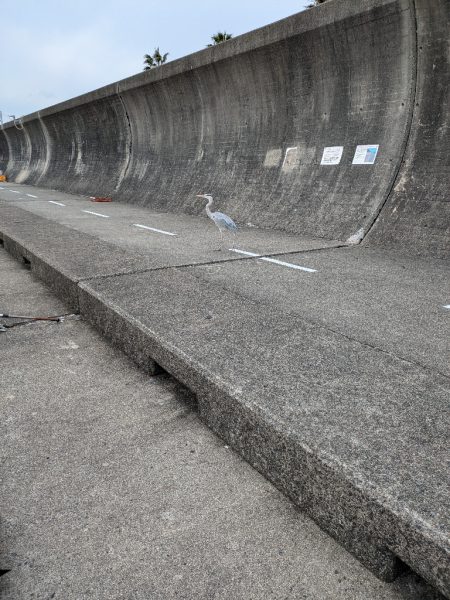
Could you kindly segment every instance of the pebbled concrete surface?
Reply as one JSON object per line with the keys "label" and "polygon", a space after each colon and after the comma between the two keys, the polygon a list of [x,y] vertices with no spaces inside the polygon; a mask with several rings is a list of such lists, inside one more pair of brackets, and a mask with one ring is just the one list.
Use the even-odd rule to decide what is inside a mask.
{"label": "pebbled concrete surface", "polygon": [[443,472],[447,454],[449,378],[379,350],[284,311],[281,306],[266,305],[196,277],[196,269],[170,269],[81,283],[80,305],[82,314],[126,351],[128,345],[139,347],[141,336],[145,337],[147,354],[199,395],[200,413],[207,423],[327,530],[383,578],[395,577],[397,556],[445,590],[448,585],[448,489]]}
{"label": "pebbled concrete surface", "polygon": [[450,303],[450,260],[422,260],[392,252],[383,252],[377,249],[360,247],[346,248],[288,254],[276,258],[294,265],[304,265],[316,269],[317,273],[311,274],[261,261],[206,265],[189,271],[199,282],[216,286],[284,314],[296,315],[353,339],[450,377],[449,312],[443,307]]}
{"label": "pebbled concrete surface", "polygon": [[[202,211],[194,194],[206,190],[219,197],[219,206],[240,221],[309,235],[344,240],[360,228],[370,233],[362,243],[448,259],[448,76],[448,30],[450,7],[448,0],[341,0],[293,17],[170,64],[154,72],[141,74],[24,118],[22,132],[7,124],[0,132],[0,166],[17,182],[37,183],[80,193],[114,194],[132,204],[151,207],[153,221],[159,209],[198,216]],[[385,285],[373,268],[381,264],[377,257],[361,260],[355,278],[349,277],[350,256],[370,256],[355,251],[342,262],[340,250],[327,255],[338,273],[346,273],[348,289],[335,277],[329,276],[330,286],[312,285],[305,294],[305,307],[294,299],[284,300],[294,312],[276,322],[277,298],[283,299],[284,281],[268,305],[265,293],[243,302],[239,287],[245,289],[246,280],[239,273],[247,259],[220,266],[224,252],[194,241],[187,253],[180,247],[121,232],[124,213],[96,232],[92,219],[65,212],[69,227],[14,208],[8,200],[2,206],[3,226],[9,218],[3,244],[11,253],[30,262],[32,269],[72,306],[77,307],[80,280],[114,275],[123,285],[136,270],[162,268],[183,264],[216,263],[207,275],[183,284],[183,298],[158,297],[169,333],[155,331],[135,312],[92,290],[82,298],[97,325],[112,336],[129,331],[133,335],[116,341],[139,362],[154,355],[198,390],[202,417],[273,479],[290,472],[280,457],[287,456],[295,467],[302,457],[286,426],[280,452],[273,452],[277,425],[269,398],[262,393],[249,408],[236,397],[233,377],[222,387],[220,355],[228,376],[230,364],[246,382],[264,375],[258,364],[252,373],[235,361],[249,349],[272,369],[270,353],[278,352],[277,339],[285,346],[276,361],[279,377],[287,365],[298,368],[301,392],[310,390],[309,402],[321,400],[325,390],[342,402],[364,393],[370,452],[366,452],[358,429],[356,459],[368,460],[366,475],[378,464],[375,481],[383,495],[390,492],[390,450],[377,434],[373,405],[392,417],[388,427],[394,457],[404,442],[410,464],[419,466],[413,482],[408,464],[402,481],[402,468],[394,464],[394,497],[355,514],[362,496],[339,495],[341,482],[311,460],[318,484],[307,489],[306,506],[324,526],[383,576],[394,576],[397,565],[396,553],[448,593],[448,560],[441,557],[448,543],[448,532],[442,532],[440,463],[426,463],[440,454],[444,419],[434,421],[446,405],[445,343],[435,302],[445,289],[442,269],[421,270],[417,295],[412,270],[400,275],[396,263],[383,295],[378,288]],[[205,319],[219,325],[210,338],[216,371],[205,369],[204,358],[193,362],[183,327],[195,324],[207,338],[210,325],[199,318],[199,295],[216,306],[223,301],[227,309],[215,323],[214,310]],[[228,319],[244,324],[245,314],[256,342],[242,338],[230,363]],[[374,165],[352,165],[353,151],[357,143],[378,143],[381,148]],[[319,164],[324,146],[343,145],[342,163],[329,168]],[[285,380],[273,377],[268,387],[275,399],[280,390],[295,393],[292,369]],[[391,317],[384,319],[370,292],[388,302],[392,293],[399,304]],[[311,239],[299,248],[275,235],[267,252],[280,245],[289,252],[307,249]],[[354,440],[350,431],[347,439],[328,438],[324,446],[347,450]],[[398,316],[409,289],[421,305]],[[171,344],[170,311],[175,312],[175,328],[180,327],[179,345]],[[366,274],[372,278],[366,289],[352,295]],[[36,213],[40,204],[20,198],[16,200]],[[303,350],[299,369],[289,343]],[[348,300],[332,311],[333,294]],[[260,399],[264,409],[254,421],[252,411]],[[164,217],[166,224],[182,226],[183,219]],[[332,512],[339,502],[348,502],[342,515]],[[331,376],[316,368],[325,357]],[[250,230],[248,240],[261,244],[261,237]],[[231,289],[218,281],[227,275],[232,277]],[[356,352],[357,336],[363,337],[364,351]],[[197,229],[189,216],[184,233]],[[337,339],[350,355],[339,356]],[[325,417],[338,420],[335,405]],[[366,498],[372,482],[366,480],[362,497]],[[352,405],[349,422],[353,424],[357,408]],[[358,478],[354,455],[349,467]],[[392,507],[401,513],[390,523]],[[385,355],[369,362],[372,351]],[[311,361],[308,352],[314,349],[319,359]],[[315,502],[324,490],[324,503]],[[325,385],[316,387],[312,375]],[[145,284],[136,294],[148,293]],[[261,332],[267,323],[268,340]],[[427,299],[427,281],[433,284]],[[148,299],[159,295],[152,289]]]}
{"label": "pebbled concrete surface", "polygon": [[[225,247],[217,261],[184,268],[161,268],[173,261],[172,249],[151,241],[164,258],[162,263],[150,248],[130,251],[126,244],[113,238],[116,232],[133,219],[125,205],[115,204],[115,223],[92,217],[89,234],[17,207],[15,201],[5,200],[0,207],[5,248],[17,256],[29,256],[31,268],[73,306],[80,306],[83,315],[148,373],[157,373],[160,364],[199,395],[201,417],[236,449],[379,576],[391,580],[399,571],[398,557],[445,591],[447,586],[448,537],[445,526],[448,511],[446,491],[441,482],[447,422],[445,409],[448,390],[445,325],[448,315],[440,302],[448,288],[444,261],[419,261],[360,247],[325,249],[276,255],[290,264],[318,268],[314,274],[246,256],[240,261]],[[68,217],[77,226],[80,199],[71,198],[74,214]],[[202,239],[195,247],[204,252],[208,244]],[[401,306],[411,298],[415,305],[407,310]],[[403,456],[415,457],[403,468]],[[387,319],[382,301],[392,309]],[[294,235],[287,242],[295,247]],[[192,257],[187,249],[185,263]]]}
{"label": "pebbled concrete surface", "polygon": [[[1,549],[0,568],[11,569],[0,580],[4,600],[61,598],[65,600],[112,599],[220,599],[253,600],[299,598],[311,600],[437,600],[438,594],[412,573],[405,573],[393,584],[382,583],[298,510],[284,496],[210,432],[198,419],[191,396],[166,375],[150,379],[102,339],[83,321],[70,319],[61,324],[22,325],[0,334],[2,369],[2,475],[0,519]],[[65,308],[27,271],[0,250],[0,306],[19,307],[25,311],[55,313]]]}
{"label": "pebbled concrete surface", "polygon": [[[97,238],[131,252],[145,253],[146,261],[143,266],[150,265],[154,268],[228,260],[242,259],[243,257],[226,252],[233,244],[259,254],[274,254],[334,247],[342,244],[342,242],[285,233],[274,230],[257,228],[247,223],[239,224],[239,232],[235,237],[230,234],[221,239],[219,231],[206,215],[204,208],[206,201],[196,198],[199,209],[202,213],[201,217],[153,211],[147,208],[136,207],[122,202],[94,203],[88,197],[47,190],[43,188],[7,183],[0,187],[0,203],[5,202],[10,207],[16,207],[36,215],[38,223],[41,217],[60,224],[84,234],[93,235]],[[134,227],[135,223],[177,234],[173,236]],[[34,218],[24,214],[23,218],[33,222]],[[91,213],[105,214],[108,218],[96,216]],[[30,193],[39,197],[32,199],[26,195]],[[4,207],[4,218],[8,215],[8,208]],[[52,204],[49,200],[58,202],[64,206]],[[214,210],[222,209],[218,203]],[[12,190],[21,192],[16,195]]]}

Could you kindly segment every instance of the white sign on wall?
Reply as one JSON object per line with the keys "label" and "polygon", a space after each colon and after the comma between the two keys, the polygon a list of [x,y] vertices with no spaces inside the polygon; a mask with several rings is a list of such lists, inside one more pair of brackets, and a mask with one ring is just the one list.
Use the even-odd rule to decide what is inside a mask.
{"label": "white sign on wall", "polygon": [[353,164],[374,164],[379,149],[379,145],[361,145],[357,146],[353,160]]}
{"label": "white sign on wall", "polygon": [[325,147],[323,153],[322,159],[320,165],[336,165],[340,163],[342,156],[344,147],[340,146],[336,146],[334,147]]}

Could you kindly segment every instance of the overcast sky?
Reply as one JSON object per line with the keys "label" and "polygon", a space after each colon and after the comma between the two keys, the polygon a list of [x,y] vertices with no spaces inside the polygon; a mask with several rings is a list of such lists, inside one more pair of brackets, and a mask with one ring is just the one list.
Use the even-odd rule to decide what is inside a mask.
{"label": "overcast sky", "polygon": [[204,48],[214,33],[224,30],[236,36],[303,10],[310,0],[75,0],[27,0],[11,1],[0,0],[0,12],[2,19],[0,32],[0,108],[5,122],[9,114],[21,116],[142,71],[144,53],[151,53],[159,45],[161,52],[169,52],[169,61]]}

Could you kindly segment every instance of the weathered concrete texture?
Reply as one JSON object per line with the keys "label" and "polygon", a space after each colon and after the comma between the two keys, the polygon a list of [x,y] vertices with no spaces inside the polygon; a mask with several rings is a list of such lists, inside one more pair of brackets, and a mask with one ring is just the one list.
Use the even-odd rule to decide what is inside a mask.
{"label": "weathered concrete texture", "polygon": [[[25,200],[8,185],[0,191],[2,224],[5,247],[18,256],[28,256],[35,273],[51,283],[61,296],[72,301],[93,324],[146,371],[154,373],[160,364],[199,395],[201,413],[206,422],[377,574],[388,579],[395,576],[399,567],[397,556],[445,592],[448,537],[442,525],[448,516],[445,492],[441,492],[441,466],[446,427],[445,411],[448,388],[444,323],[448,289],[442,261],[414,261],[363,248],[330,249],[278,256],[294,264],[317,268],[317,274],[302,273],[252,258],[230,262],[226,251],[215,262],[182,269],[166,268],[184,256],[184,265],[192,265],[192,256],[212,257],[200,229],[210,225],[206,220],[166,215],[115,203],[100,208],[114,215],[110,220],[80,217],[80,206],[93,206],[87,200],[50,195],[67,203],[62,213],[57,206],[52,214],[70,227],[37,215],[43,199]],[[178,251],[160,241],[141,245],[139,254],[127,251],[132,247],[120,230],[138,214],[184,225],[181,229]],[[282,244],[296,246],[296,237],[273,234]],[[74,229],[89,221],[90,235]],[[120,269],[143,270],[150,272],[127,275]],[[256,241],[260,232],[250,229],[249,234]],[[17,208],[13,195],[28,210]],[[407,455],[408,465],[399,468]]]}
{"label": "weathered concrete texture", "polygon": [[[195,214],[201,213],[194,194],[205,190],[217,195],[223,209],[240,221],[321,237],[345,239],[361,228],[368,229],[386,200],[402,162],[411,122],[416,82],[416,20],[425,23],[429,13],[440,11],[447,0],[433,0],[416,13],[413,0],[341,0],[294,16],[221,45],[133,77],[25,118],[25,135],[34,136],[28,125],[37,121],[46,131],[46,168],[39,183],[48,187],[102,194],[116,192],[116,198],[158,209]],[[375,165],[351,165],[356,144],[380,144],[380,150]],[[15,133],[10,160],[32,167],[37,160]],[[344,145],[342,164],[335,166],[320,166],[324,146]]]}
{"label": "weathered concrete texture", "polygon": [[[120,216],[121,206],[107,207],[110,213],[119,212],[119,218],[106,227],[104,218],[100,227],[96,217],[81,212],[77,205],[71,219],[70,214],[61,220],[71,226],[66,226],[23,209],[25,203],[20,200],[20,206],[3,200],[11,186],[2,186],[0,193],[0,240],[5,249],[17,259],[23,262],[74,310],[78,309],[78,282],[92,278],[176,266],[226,261],[248,260],[247,256],[229,251],[231,239],[222,242],[215,226],[204,219],[188,217],[169,217],[169,227],[175,226],[180,235],[173,237],[148,235],[144,230],[133,227],[133,215],[129,215],[125,224]],[[241,241],[245,240],[249,243],[248,248],[257,253],[278,252],[327,247],[336,243],[306,238],[299,238],[275,232],[267,232],[250,228],[239,237]],[[167,217],[163,217],[164,224],[156,223],[148,211],[140,211],[145,221],[153,226],[167,226]],[[83,206],[94,211],[105,210],[85,200]]]}
{"label": "weathered concrete texture", "polygon": [[[88,198],[24,185],[4,184],[0,189],[0,203],[6,203],[10,206],[6,213],[0,212],[0,231],[5,227],[12,212],[11,206],[18,206],[20,215],[27,211],[128,250],[136,250],[145,253],[153,268],[229,260],[240,260],[246,255],[228,253],[232,245],[260,254],[281,254],[287,252],[311,250],[341,246],[342,242],[289,234],[279,231],[253,227],[251,223],[238,229],[238,235],[225,234],[222,239],[217,228],[207,217],[205,211],[201,217],[163,212],[157,212],[123,203],[93,203]],[[176,234],[172,236],[134,227],[135,223]],[[85,210],[106,214],[109,218],[96,217]],[[197,199],[198,205],[204,209],[205,201]],[[53,204],[48,200],[63,203],[64,207]],[[27,221],[32,218],[28,215],[24,215]],[[12,193],[13,188],[21,194]],[[28,193],[36,197],[30,198]]]}
{"label": "weathered concrete texture", "polygon": [[[7,194],[13,187],[5,184],[0,192],[0,238],[6,250],[21,261],[26,261],[35,274],[43,280],[74,309],[78,307],[77,283],[82,280],[104,276],[177,266],[215,262],[248,260],[247,256],[228,251],[232,240],[222,242],[215,226],[205,219],[184,216],[154,215],[147,210],[138,209],[130,210],[126,205],[96,205],[84,199],[81,206],[90,210],[107,212],[116,217],[109,221],[87,214],[80,211],[80,201],[76,202],[72,213],[53,206],[53,220],[41,217],[31,212],[33,206],[43,206],[40,202],[15,201],[16,195]],[[292,236],[285,234],[249,228],[239,234],[239,241],[248,243],[247,248],[256,253],[277,253],[291,251],[318,249],[335,245],[335,242]],[[155,236],[133,226],[136,211],[144,222],[154,226],[174,228],[178,236]],[[35,194],[42,192],[32,188]]]}
{"label": "weathered concrete texture", "polygon": [[449,379],[309,322],[297,316],[231,292],[218,285],[201,283],[193,270],[172,269],[81,283],[80,308],[82,314],[124,349],[138,346],[145,337],[147,354],[198,395],[201,417],[218,433],[328,531],[380,576],[390,580],[397,573],[397,556],[447,594],[449,590],[448,490],[443,482],[448,416]]}
{"label": "weathered concrete texture", "polygon": [[[70,109],[42,118],[42,124],[46,127],[49,143],[47,147],[48,159],[47,171],[40,181],[48,187],[59,188],[78,193],[88,193],[92,195],[109,195],[114,192],[123,175],[127,163],[130,147],[130,135],[128,123],[120,96],[116,94],[107,99],[94,100],[85,106],[84,110]],[[62,186],[61,181],[62,175],[66,182]]]}
{"label": "weathered concrete texture", "polygon": [[433,370],[450,377],[449,316],[443,306],[450,302],[450,262],[439,260],[417,260],[371,248],[345,248],[276,256],[279,260],[316,269],[317,273],[309,274],[259,261],[207,265],[190,270],[202,286],[212,284],[248,299],[287,313],[300,316],[362,343]]}
{"label": "weathered concrete texture", "polygon": [[450,1],[415,0],[417,15],[417,41],[418,45],[417,88],[413,120],[407,150],[393,191],[368,239],[369,243],[391,248],[402,248],[413,254],[426,252],[435,256],[450,257],[450,161],[448,149],[450,145],[450,59]]}
{"label": "weathered concrete texture", "polygon": [[12,165],[12,159],[10,156],[10,149],[9,138],[6,132],[5,132],[1,126],[0,131],[0,170],[4,176],[7,165]]}
{"label": "weathered concrete texture", "polygon": [[[442,470],[448,427],[449,380],[444,357],[433,358],[445,348],[443,304],[448,304],[442,262],[417,263],[388,257],[369,248],[289,255],[293,263],[314,259],[320,269],[301,291],[288,274],[259,276],[262,292],[248,274],[258,277],[259,262],[251,258],[228,264],[232,254],[207,249],[215,233],[195,241],[207,221],[191,219],[204,211],[194,194],[209,191],[237,221],[306,235],[308,240],[248,232],[246,240],[272,253],[324,247],[315,238],[344,240],[361,228],[371,231],[364,243],[441,258],[445,256],[448,230],[447,200],[448,92],[448,0],[336,0],[239,38],[26,117],[22,133],[9,124],[1,133],[0,156],[14,180],[89,194],[109,194],[139,206],[134,213],[180,227],[180,239],[162,242],[119,232],[131,215],[118,203],[111,206],[114,216],[101,228],[79,213],[74,200],[64,215],[52,216],[35,202],[24,201],[24,211],[13,205],[12,197],[1,200],[0,215],[4,246],[17,257],[29,259],[32,269],[144,368],[161,365],[197,393],[201,418],[379,576],[393,578],[404,562],[450,597],[449,567],[448,494]],[[380,144],[375,165],[351,165],[356,144]],[[319,165],[324,146],[344,145],[342,163],[333,167]],[[409,291],[416,305],[399,317]],[[394,308],[385,320],[375,299]],[[336,274],[322,277],[331,264]],[[215,567],[201,556],[200,564]],[[160,216],[163,210],[178,216]]]}
{"label": "weathered concrete texture", "polygon": [[2,222],[0,230],[5,249],[18,259],[27,263],[36,275],[47,283],[58,296],[64,297],[68,305],[75,309],[77,308],[77,284],[79,280],[103,275],[130,272],[145,268],[146,257],[137,253],[127,252],[113,245],[31,214],[14,206],[1,206]]}
{"label": "weathered concrete texture", "polygon": [[[46,133],[39,119],[35,119],[27,124],[27,126],[20,130],[15,127],[3,132],[7,136],[10,147],[15,149],[11,154],[11,159],[8,164],[7,173],[8,179],[19,183],[26,180],[30,184],[36,183],[45,173],[47,169],[47,141]],[[20,151],[15,150],[20,147]]]}
{"label": "weathered concrete texture", "polygon": [[[17,181],[19,183],[26,180],[30,172],[30,164],[32,159],[31,154],[31,145],[30,134],[32,130],[35,130],[35,124],[33,120],[33,127],[24,127],[20,130],[13,126],[9,128],[3,128],[2,133],[2,137],[5,141],[1,144],[8,147],[8,164],[0,163],[0,168],[7,176],[9,180]],[[44,148],[40,148],[37,160],[43,155]]]}
{"label": "weathered concrete texture", "polygon": [[0,127],[0,170],[4,170],[8,164],[11,164],[10,160],[10,156],[8,138],[6,132]]}
{"label": "weathered concrete texture", "polygon": [[[3,250],[0,250],[0,314],[31,316],[54,316],[67,314],[70,310],[54,294],[30,273],[26,267],[21,265]],[[26,323],[27,319],[18,319],[0,318],[0,326],[15,326],[20,323]]]}
{"label": "weathered concrete texture", "polygon": [[[65,600],[132,599],[258,600],[296,598],[319,600],[436,600],[437,594],[409,572],[392,584],[381,583],[278,492],[203,426],[191,408],[184,390],[166,377],[148,379],[81,321],[67,321],[62,324],[31,325],[0,334],[2,362],[2,474],[0,524],[1,546],[0,567],[12,569],[0,579],[2,600],[61,598]],[[62,309],[61,303],[5,253],[0,252],[0,279],[8,284],[0,289],[0,306],[10,306],[11,294],[26,313],[38,309],[49,314]]]}

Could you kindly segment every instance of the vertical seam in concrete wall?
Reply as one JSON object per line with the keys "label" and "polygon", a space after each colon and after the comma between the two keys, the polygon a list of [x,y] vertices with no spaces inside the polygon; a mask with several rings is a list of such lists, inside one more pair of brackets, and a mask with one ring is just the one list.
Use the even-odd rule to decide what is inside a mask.
{"label": "vertical seam in concrete wall", "polygon": [[126,117],[128,125],[129,133],[129,141],[127,155],[123,168],[118,180],[115,190],[116,192],[120,187],[123,180],[124,180],[130,165],[131,161],[132,147],[133,143],[132,136],[132,131],[130,119],[125,103],[120,93],[120,88],[118,82],[116,92],[118,97],[120,101]]}
{"label": "vertical seam in concrete wall", "polygon": [[41,126],[45,140],[45,150],[46,154],[44,164],[40,174],[37,179],[37,184],[46,173],[50,162],[51,150],[51,140],[49,132],[41,116],[40,111],[38,111],[37,116],[38,116],[38,120]]}
{"label": "vertical seam in concrete wall", "polygon": [[16,175],[15,180],[18,183],[22,183],[26,181],[29,177],[30,173],[32,158],[32,147],[31,138],[25,123],[22,128],[23,133],[25,142],[27,161],[27,165],[22,167],[18,174]]}
{"label": "vertical seam in concrete wall", "polygon": [[9,167],[11,163],[13,160],[12,148],[11,143],[3,125],[2,126],[2,130],[3,134],[5,137],[8,148],[8,153],[7,162],[5,168],[5,174],[8,174]]}
{"label": "vertical seam in concrete wall", "polygon": [[415,0],[410,0],[412,20],[412,25],[414,29],[414,35],[412,77],[413,84],[411,91],[411,107],[406,129],[405,141],[402,147],[400,160],[388,188],[384,201],[380,204],[375,213],[372,220],[365,233],[363,239],[365,239],[376,223],[384,207],[388,201],[393,191],[398,180],[399,175],[405,162],[405,158],[411,136],[413,122],[415,114],[417,90],[418,84],[418,40],[417,21]]}

